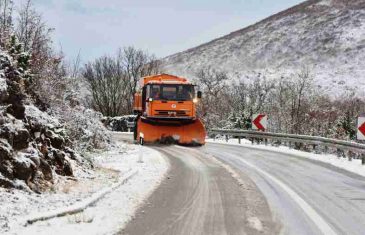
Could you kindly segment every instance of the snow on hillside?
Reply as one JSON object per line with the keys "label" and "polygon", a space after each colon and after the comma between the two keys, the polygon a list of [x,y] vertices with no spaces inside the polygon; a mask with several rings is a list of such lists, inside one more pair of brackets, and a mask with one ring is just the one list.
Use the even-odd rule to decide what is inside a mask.
{"label": "snow on hillside", "polygon": [[316,79],[317,85],[336,96],[346,90],[353,89],[360,95],[365,95],[365,0],[310,0],[272,16],[256,24],[186,51],[167,57],[163,61],[164,71],[182,76],[193,77],[196,71],[203,67],[210,67],[226,71],[239,76],[261,73],[265,73],[269,77],[277,77],[283,75],[290,76],[305,67],[309,68]]}

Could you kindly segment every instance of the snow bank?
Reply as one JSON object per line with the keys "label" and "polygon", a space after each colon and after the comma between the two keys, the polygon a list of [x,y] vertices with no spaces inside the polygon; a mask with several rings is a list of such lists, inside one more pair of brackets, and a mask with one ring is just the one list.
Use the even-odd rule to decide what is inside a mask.
{"label": "snow bank", "polygon": [[318,154],[305,152],[293,149],[289,149],[288,147],[282,146],[276,147],[272,146],[256,145],[252,145],[251,142],[246,139],[242,139],[241,142],[243,144],[238,144],[238,139],[231,139],[227,142],[222,139],[215,140],[209,139],[205,142],[212,143],[218,143],[232,145],[236,145],[248,148],[255,149],[263,150],[293,155],[300,157],[318,161],[326,163],[348,171],[360,175],[365,176],[365,166],[362,165],[360,159],[354,159],[350,161],[346,158],[339,158],[332,154]]}
{"label": "snow bank", "polygon": [[[101,177],[95,174],[85,173],[84,179],[82,179],[66,193],[50,193],[47,195],[28,195],[23,192],[14,191],[8,192],[0,191],[0,201],[12,194],[11,199],[5,201],[5,207],[2,206],[0,210],[0,220],[6,217],[8,221],[7,226],[8,229],[0,228],[0,234],[112,234],[121,230],[126,223],[130,220],[140,204],[149,196],[162,180],[169,167],[168,161],[156,151],[142,146],[122,144],[118,144],[118,146],[107,152],[95,153],[87,156],[96,163],[96,168],[109,173],[107,176]],[[29,218],[29,214],[39,213],[43,215],[57,211],[62,213],[62,210],[75,208],[81,206],[87,207],[83,212],[67,216],[54,218],[49,220],[36,222],[25,227],[21,223]],[[134,171],[138,171],[138,175],[128,180],[125,184],[115,186],[122,174]],[[95,195],[103,194],[108,191],[103,197],[90,207],[82,205]],[[90,193],[89,187],[94,189]],[[52,201],[56,203],[56,208],[52,203]],[[16,201],[14,197],[21,198]],[[114,177],[116,173],[119,177]],[[26,203],[16,203],[21,201]],[[17,210],[18,214],[13,213]]]}
{"label": "snow bank", "polygon": [[134,169],[134,171],[129,172],[119,180],[119,182],[110,187],[97,192],[90,197],[82,201],[68,207],[59,209],[52,211],[44,213],[40,213],[35,215],[30,216],[26,221],[25,225],[34,223],[34,222],[47,220],[52,218],[64,216],[79,213],[83,211],[87,208],[93,205],[107,194],[121,186],[121,185],[125,183],[131,178],[136,175],[137,175],[138,171]]}

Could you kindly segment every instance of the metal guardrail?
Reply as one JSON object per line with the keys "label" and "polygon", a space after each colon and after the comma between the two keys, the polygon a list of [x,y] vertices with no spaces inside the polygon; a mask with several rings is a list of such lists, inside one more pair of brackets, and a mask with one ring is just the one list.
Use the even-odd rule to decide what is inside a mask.
{"label": "metal guardrail", "polygon": [[363,144],[341,140],[321,137],[304,135],[284,134],[280,133],[262,132],[246,130],[238,130],[216,129],[209,130],[209,134],[218,135],[223,135],[227,137],[227,141],[229,137],[237,137],[240,144],[241,140],[241,136],[242,137],[252,140],[251,141],[253,145],[255,141],[258,143],[264,142],[266,146],[272,140],[278,141],[276,144],[286,143],[292,149],[296,144],[311,145],[313,150],[317,153],[321,152],[320,151],[319,147],[324,147],[324,152],[329,152],[330,149],[336,149],[337,157],[346,156],[346,152],[350,162],[354,158],[362,158],[362,164],[365,165],[365,144]]}

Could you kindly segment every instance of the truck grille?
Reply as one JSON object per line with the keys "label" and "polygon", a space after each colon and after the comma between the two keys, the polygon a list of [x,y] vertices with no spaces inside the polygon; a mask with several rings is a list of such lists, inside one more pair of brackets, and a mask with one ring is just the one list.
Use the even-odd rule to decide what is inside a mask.
{"label": "truck grille", "polygon": [[156,110],[158,116],[171,117],[187,117],[189,116],[187,112],[183,110]]}

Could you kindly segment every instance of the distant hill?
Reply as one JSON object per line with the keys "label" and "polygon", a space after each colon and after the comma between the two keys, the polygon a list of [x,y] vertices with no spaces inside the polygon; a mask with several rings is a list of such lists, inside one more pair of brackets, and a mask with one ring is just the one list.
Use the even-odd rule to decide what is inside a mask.
{"label": "distant hill", "polygon": [[345,90],[354,89],[360,95],[365,95],[365,0],[309,0],[272,16],[246,28],[231,33],[225,36],[191,49],[167,57],[162,60],[165,72],[173,73],[177,75],[192,77],[198,69],[205,67],[211,67],[226,71],[232,74],[244,75],[263,72],[269,76],[279,76],[294,73],[305,66],[309,68],[316,79],[316,83],[335,96]]}

